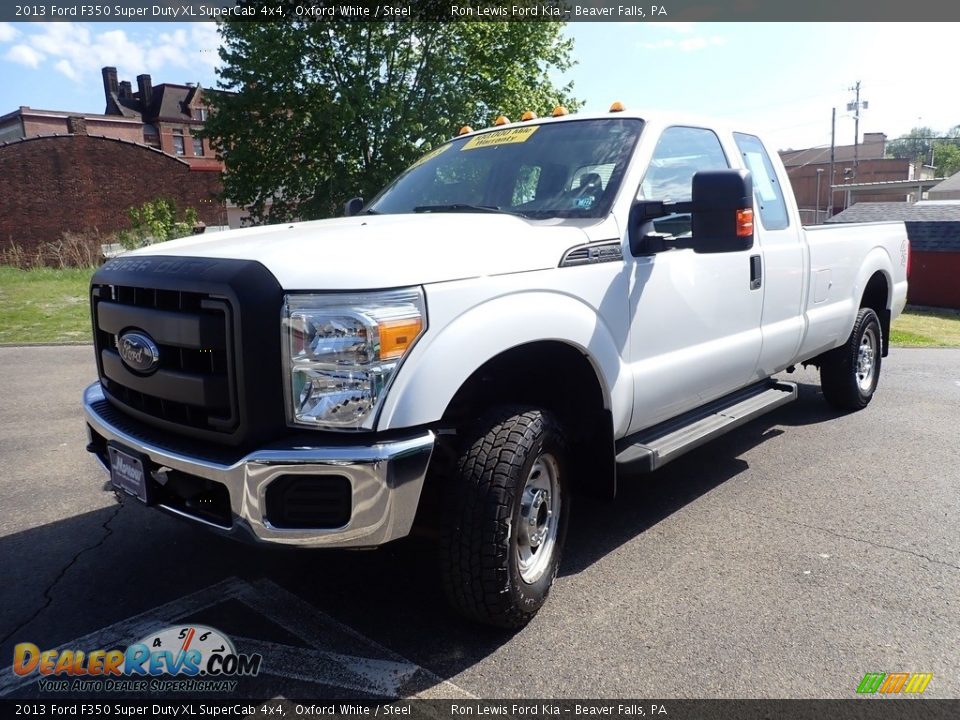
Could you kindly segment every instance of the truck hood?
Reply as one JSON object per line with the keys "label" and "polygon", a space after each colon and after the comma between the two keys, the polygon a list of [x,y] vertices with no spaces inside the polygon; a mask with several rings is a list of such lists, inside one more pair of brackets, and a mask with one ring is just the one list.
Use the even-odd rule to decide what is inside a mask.
{"label": "truck hood", "polygon": [[584,230],[557,222],[530,221],[512,215],[459,213],[434,213],[354,217],[266,226],[187,237],[138,249],[129,255],[154,255],[257,260],[271,271],[285,290],[331,289],[371,289],[397,287],[536,270],[557,267],[565,250],[589,240]]}

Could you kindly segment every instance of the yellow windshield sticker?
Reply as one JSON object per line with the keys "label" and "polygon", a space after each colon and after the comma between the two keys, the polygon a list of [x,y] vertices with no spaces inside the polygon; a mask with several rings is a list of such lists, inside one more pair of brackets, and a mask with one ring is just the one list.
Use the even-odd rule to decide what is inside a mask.
{"label": "yellow windshield sticker", "polygon": [[413,163],[410,167],[410,169],[414,168],[434,158],[449,148],[450,144],[445,144],[428,152]]}
{"label": "yellow windshield sticker", "polygon": [[506,144],[521,143],[529,139],[537,130],[539,126],[532,126],[511,128],[503,130],[489,132],[475,137],[470,140],[462,146],[461,150],[466,150],[490,147]]}

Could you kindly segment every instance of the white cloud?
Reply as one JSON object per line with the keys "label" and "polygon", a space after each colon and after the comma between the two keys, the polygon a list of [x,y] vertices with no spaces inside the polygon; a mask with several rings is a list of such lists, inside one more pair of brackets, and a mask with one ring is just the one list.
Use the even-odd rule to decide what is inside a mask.
{"label": "white cloud", "polygon": [[658,22],[653,26],[660,29],[666,29],[681,33],[688,33],[692,32],[696,24],[693,22]]}
{"label": "white cloud", "polygon": [[73,80],[77,80],[77,73],[69,61],[65,60],[60,60],[55,64],[55,68],[67,77]]}
{"label": "white cloud", "polygon": [[45,59],[44,55],[27,45],[19,44],[12,47],[4,56],[4,58],[13,62],[33,68],[37,68]]}
{"label": "white cloud", "polygon": [[[213,72],[219,62],[217,50],[221,41],[213,23],[198,23],[188,29],[178,28],[156,35],[145,32],[140,36],[135,24],[130,29],[115,29],[98,32],[95,26],[65,22],[32,24],[29,29],[21,31],[0,23],[0,40],[17,36],[20,41],[5,54],[5,59],[37,69],[49,58],[53,68],[79,84],[100,84],[100,69],[105,66],[116,66],[120,77],[132,79],[143,72],[158,75],[157,80],[174,82],[197,81],[212,84]],[[172,69],[181,70],[175,77],[162,77]]]}
{"label": "white cloud", "polygon": [[[697,23],[691,22],[664,22],[646,24],[641,26],[647,31],[660,36],[660,39],[639,42],[639,47],[649,50],[674,49],[684,52],[690,52],[720,45],[726,43],[726,38],[716,35],[693,34],[697,27]],[[665,33],[669,37],[662,37]]]}
{"label": "white cloud", "polygon": [[699,50],[724,44],[727,41],[722,36],[694,36],[677,40],[670,38],[650,42],[646,42],[639,44],[642,48],[650,50],[665,49],[678,49],[684,52],[690,52]]}
{"label": "white cloud", "polygon": [[680,41],[678,45],[681,50],[686,52],[703,49],[708,47],[721,45],[725,43],[725,38],[718,36],[709,36],[711,37],[697,36],[699,37],[686,38]]}
{"label": "white cloud", "polygon": [[10,42],[19,35],[19,31],[8,22],[0,22],[0,42]]}

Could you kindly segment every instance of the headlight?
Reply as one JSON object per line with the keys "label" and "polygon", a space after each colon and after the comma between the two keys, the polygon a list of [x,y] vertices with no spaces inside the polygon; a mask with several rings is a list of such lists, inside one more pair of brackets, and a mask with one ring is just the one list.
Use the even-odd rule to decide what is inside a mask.
{"label": "headlight", "polygon": [[284,380],[288,419],[294,425],[334,429],[371,429],[376,412],[402,359],[426,327],[425,302],[419,288],[358,295],[328,294],[290,294],[285,297],[283,326],[285,363]]}

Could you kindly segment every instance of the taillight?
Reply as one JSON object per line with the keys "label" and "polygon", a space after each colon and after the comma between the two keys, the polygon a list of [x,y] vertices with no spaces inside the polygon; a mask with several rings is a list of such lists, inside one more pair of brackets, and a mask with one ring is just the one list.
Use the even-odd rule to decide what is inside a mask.
{"label": "taillight", "polygon": [[911,244],[909,238],[906,241],[906,268],[905,266],[906,278],[909,280],[911,272],[912,260],[912,251]]}

